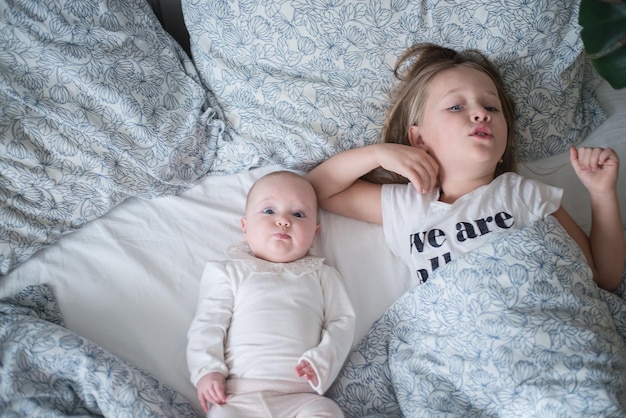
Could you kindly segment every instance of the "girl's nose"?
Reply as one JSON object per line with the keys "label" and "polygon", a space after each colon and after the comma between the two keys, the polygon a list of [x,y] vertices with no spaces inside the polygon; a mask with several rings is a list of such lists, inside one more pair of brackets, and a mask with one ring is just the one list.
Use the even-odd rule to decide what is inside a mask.
{"label": "girl's nose", "polygon": [[474,122],[489,122],[490,120],[490,114],[484,109],[479,109],[474,112],[472,117]]}

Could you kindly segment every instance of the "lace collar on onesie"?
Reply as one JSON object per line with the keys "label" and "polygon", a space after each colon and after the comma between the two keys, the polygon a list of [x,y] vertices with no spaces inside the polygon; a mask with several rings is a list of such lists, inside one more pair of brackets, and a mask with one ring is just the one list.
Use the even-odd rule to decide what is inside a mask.
{"label": "lace collar on onesie", "polygon": [[287,263],[281,263],[271,262],[255,257],[247,243],[243,242],[231,246],[226,249],[226,255],[232,260],[242,261],[251,268],[254,272],[261,273],[271,273],[276,274],[285,271],[295,276],[300,276],[304,274],[316,271],[320,269],[325,259],[308,255],[300,259]]}

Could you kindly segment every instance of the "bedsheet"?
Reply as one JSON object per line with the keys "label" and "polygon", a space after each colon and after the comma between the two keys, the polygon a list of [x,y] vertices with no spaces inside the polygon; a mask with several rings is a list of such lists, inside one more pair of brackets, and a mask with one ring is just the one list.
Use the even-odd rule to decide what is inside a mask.
{"label": "bedsheet", "polygon": [[197,416],[190,403],[174,390],[142,370],[125,362],[101,347],[65,328],[52,288],[46,285],[37,285],[28,287],[11,297],[0,300],[0,404],[0,416],[7,417],[101,416],[121,418],[150,418],[155,417],[192,418]]}
{"label": "bedsheet", "polygon": [[626,415],[626,300],[614,294],[600,290],[592,280],[589,269],[579,248],[552,216],[513,233],[504,235],[438,269],[432,279],[401,296],[373,326],[350,356],[329,394],[350,417],[376,416],[385,417],[476,417],[517,416],[549,417],[560,416],[617,417]]}

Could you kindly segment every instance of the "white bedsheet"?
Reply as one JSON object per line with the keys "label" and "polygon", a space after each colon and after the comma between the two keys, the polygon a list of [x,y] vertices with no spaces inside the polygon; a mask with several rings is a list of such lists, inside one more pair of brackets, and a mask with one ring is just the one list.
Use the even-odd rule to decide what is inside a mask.
{"label": "white bedsheet", "polygon": [[[206,259],[224,259],[223,249],[241,238],[239,223],[247,190],[255,179],[279,167],[272,166],[234,175],[206,177],[194,188],[178,196],[149,200],[129,199],[103,217],[64,237],[56,244],[41,251],[0,281],[0,297],[11,295],[29,284],[50,283],[56,294],[65,320],[69,328],[144,369],[182,393],[199,408],[193,387],[189,381],[185,358],[186,333],[194,312],[201,273]],[[409,287],[409,273],[400,261],[395,259],[385,245],[380,226],[359,222],[322,211],[322,230],[312,253],[322,256],[342,274],[357,314],[357,340],[364,336],[372,322]],[[599,89],[600,98],[608,112],[608,120],[585,141],[584,145],[613,146],[622,158],[619,186],[623,220],[626,216],[626,90],[614,91],[604,82]],[[567,154],[522,166],[521,173],[565,188],[564,206],[584,228],[588,228],[590,212],[587,194],[570,167]]]}

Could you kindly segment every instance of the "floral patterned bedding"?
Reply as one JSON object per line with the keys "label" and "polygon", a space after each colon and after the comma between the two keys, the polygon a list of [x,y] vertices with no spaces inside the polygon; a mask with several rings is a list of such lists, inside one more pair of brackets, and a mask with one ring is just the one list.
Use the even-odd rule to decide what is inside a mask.
{"label": "floral patterned bedding", "polygon": [[582,140],[607,117],[594,94],[599,80],[585,56],[577,22],[579,0],[455,0],[333,0],[329,1],[315,0],[182,0],[186,26],[190,34],[191,49],[200,78],[215,94],[224,113],[227,140],[217,150],[218,171],[233,173],[254,165],[273,163],[305,171],[338,151],[378,142],[391,89],[395,82],[393,69],[399,56],[415,42],[432,42],[454,48],[477,48],[486,53],[498,66],[516,106],[518,161],[534,161],[558,154]]}
{"label": "floral patterned bedding", "polygon": [[[531,161],[555,155],[586,137],[606,116],[594,94],[598,79],[584,58],[576,26],[577,1],[484,1],[271,0],[182,0],[194,60],[164,31],[145,0],[50,1],[0,0],[0,280],[40,250],[106,213],[129,197],[152,198],[183,193],[207,175],[243,172],[257,166],[275,164],[304,171],[336,152],[377,141],[397,54],[414,41],[433,41],[456,47],[478,47],[488,52],[501,66],[518,104],[520,159]],[[500,243],[455,263],[459,280],[453,267],[442,269],[441,276],[401,298],[373,328],[351,359],[331,394],[350,415],[445,414],[478,415],[520,407],[515,399],[544,399],[545,410],[566,411],[569,406],[593,415],[624,412],[624,365],[625,308],[623,299],[594,290],[577,256],[554,225],[548,224],[524,232],[532,237]],[[64,327],[51,289],[32,287],[0,303],[0,415],[194,416],[186,401],[166,385]],[[535,366],[552,368],[554,397],[526,385],[511,393],[511,384],[524,382]],[[543,295],[537,317],[502,315],[536,294]],[[495,262],[494,251],[503,251],[513,276],[499,275],[503,265]],[[594,348],[610,356],[592,368],[588,359]],[[458,313],[461,299],[474,309],[466,317]],[[558,267],[559,276],[546,276],[548,260]],[[535,269],[540,275],[526,281],[517,280]],[[559,354],[563,347],[579,352],[576,356]],[[454,336],[448,335],[448,325],[461,325]],[[515,373],[507,378],[504,366],[514,366]],[[80,287],[81,276],[68,278]],[[537,241],[552,243],[546,250]]]}
{"label": "floral patterned bedding", "polygon": [[0,300],[0,417],[106,416],[120,418],[146,418],[165,417],[173,418],[198,417],[191,405],[175,391],[147,373],[125,362],[97,345],[65,328],[52,288],[46,285],[28,287],[14,296]]}
{"label": "floral patterned bedding", "polygon": [[42,2],[27,0],[1,0],[0,5],[0,163],[0,276],[4,275],[38,251],[103,214],[130,196],[146,198],[177,194],[189,188],[210,171],[223,126],[218,110],[212,106],[212,96],[201,84],[191,60],[163,29],[145,0],[115,1],[84,1],[58,0]]}
{"label": "floral patterned bedding", "polygon": [[469,417],[522,416],[545,417],[563,416],[610,417],[626,416],[626,301],[615,294],[600,290],[591,279],[590,271],[579,248],[555,219],[550,217],[514,233],[504,234],[490,243],[449,263],[436,271],[434,277],[400,297],[375,324],[349,357],[329,395],[338,402],[348,417]]}

